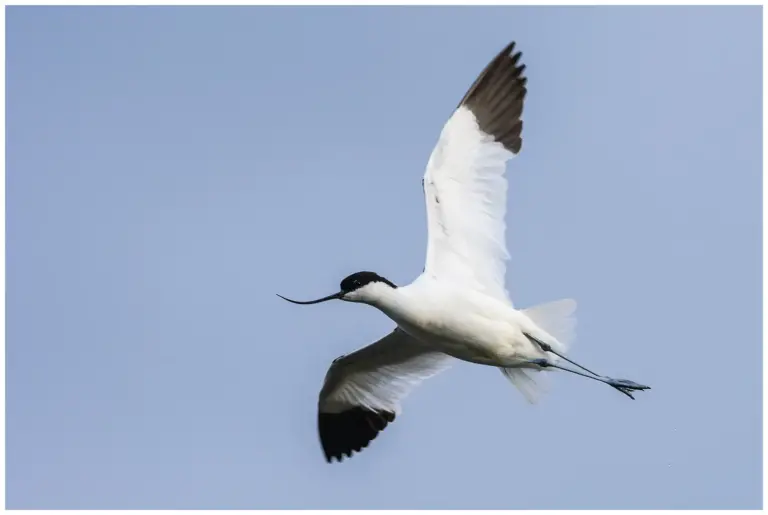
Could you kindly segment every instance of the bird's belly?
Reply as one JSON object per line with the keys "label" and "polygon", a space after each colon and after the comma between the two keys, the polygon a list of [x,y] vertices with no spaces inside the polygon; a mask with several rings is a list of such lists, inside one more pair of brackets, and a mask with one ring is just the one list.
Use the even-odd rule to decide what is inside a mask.
{"label": "bird's belly", "polygon": [[432,348],[461,360],[495,366],[513,366],[541,356],[541,351],[533,345],[523,332],[517,312],[510,306],[485,296],[439,284],[424,283],[432,288],[424,293],[419,290],[404,296],[399,302],[377,306],[404,331]]}
{"label": "bird's belly", "polygon": [[417,323],[413,323],[405,320],[397,321],[399,326],[410,335],[436,350],[465,361],[481,364],[492,365],[500,365],[504,363],[509,363],[514,353],[513,346],[509,344],[511,340],[498,331],[499,327],[494,327],[502,324],[483,324],[473,320],[449,319],[436,318],[432,320],[422,320]]}

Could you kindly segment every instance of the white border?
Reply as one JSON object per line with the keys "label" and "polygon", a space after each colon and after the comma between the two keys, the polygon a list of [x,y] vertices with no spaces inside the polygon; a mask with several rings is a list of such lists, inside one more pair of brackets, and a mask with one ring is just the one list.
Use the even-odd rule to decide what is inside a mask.
{"label": "white border", "polygon": [[364,2],[345,0],[336,0],[332,2],[325,2],[317,0],[309,0],[289,2],[281,1],[263,1],[229,0],[221,4],[213,3],[209,1],[195,0],[183,2],[176,0],[161,2],[150,0],[98,2],[94,1],[84,1],[70,2],[49,0],[45,2],[22,1],[8,2],[4,5],[55,6],[68,6],[121,5],[125,6],[148,5],[175,6],[238,6],[249,5],[294,6],[325,5],[340,6],[365,6],[369,5],[382,6],[498,6],[508,5],[521,6],[648,6],[673,6],[764,5],[763,1],[749,0],[730,3],[726,2],[709,0],[699,1],[689,0],[667,1],[662,0],[633,2],[627,1],[610,2],[605,0],[586,3],[573,0],[560,0],[555,2],[542,0],[531,0],[514,2],[502,0],[483,0],[477,3],[455,0],[426,0],[418,1],[404,0]]}
{"label": "white border", "polygon": [[[0,454],[5,465],[5,334],[6,269],[5,264],[6,249],[5,229],[6,225],[5,194],[5,122],[2,126],[3,137],[0,141],[0,155],[2,159],[2,181],[0,185],[0,201],[2,205],[0,229],[2,244],[0,283],[3,293],[1,301],[0,326],[3,351],[0,357],[0,366],[2,377],[0,388],[2,407],[0,414],[0,434],[3,443]],[[634,2],[624,1],[614,2],[598,1],[587,4],[571,0],[561,0],[555,3],[539,0],[513,2],[498,0],[483,0],[481,5],[532,5],[536,6],[629,5],[734,5],[722,2],[681,0],[675,2],[653,1]],[[42,3],[23,1],[4,3],[8,6],[56,5],[60,6],[115,5],[170,5],[187,6],[216,5],[209,2],[195,1],[180,2],[171,0],[163,2],[147,0],[139,0],[131,2],[122,1],[106,2],[84,1],[69,3],[62,1],[50,1]],[[766,358],[765,346],[767,309],[765,302],[766,280],[764,271],[768,247],[766,240],[767,212],[763,204],[763,344],[763,435],[766,430],[766,419],[765,401],[768,395],[765,378]],[[359,2],[337,0],[329,4],[318,1],[282,2],[230,0],[225,5],[239,6],[244,5],[344,5],[353,6],[366,4]],[[0,89],[0,112],[5,121],[5,8],[0,13],[2,59]],[[455,0],[422,0],[418,2],[404,0],[396,1],[377,1],[369,5],[415,5],[454,6],[468,4]],[[622,511],[638,514],[665,512],[678,514],[705,511],[701,510],[656,510],[607,510],[608,513]],[[162,514],[179,512],[183,510],[121,510],[120,513],[155,513]],[[765,170],[765,120],[767,112],[764,93],[762,106],[763,114],[763,170]],[[5,467],[3,465],[0,484],[0,500],[5,510]],[[765,92],[766,78],[766,41],[763,37],[763,87]],[[263,512],[279,514],[302,513],[306,510],[258,510]],[[546,514],[560,512],[557,510],[521,510],[516,513]],[[403,513],[413,513],[417,510],[376,510],[376,514]],[[766,472],[765,443],[763,449],[763,492],[768,481]],[[470,513],[474,510],[431,510],[449,514]],[[739,1],[737,5],[765,5],[762,1]],[[768,189],[763,173],[763,199],[767,197]],[[763,32],[768,18],[764,8],[762,12]],[[75,510],[56,510],[60,514],[81,513]],[[24,510],[28,514],[43,513],[43,510]],[[227,513],[249,513],[245,510],[228,510]],[[336,513],[336,510],[315,510],[319,513]],[[707,510],[708,514],[726,510]],[[598,510],[577,510],[581,512],[592,512]]]}

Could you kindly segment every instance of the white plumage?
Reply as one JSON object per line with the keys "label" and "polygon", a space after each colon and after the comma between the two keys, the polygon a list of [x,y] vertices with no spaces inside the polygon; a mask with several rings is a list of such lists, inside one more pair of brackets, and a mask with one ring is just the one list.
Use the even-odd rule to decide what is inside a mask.
{"label": "white plumage", "polygon": [[505,284],[506,261],[509,257],[505,241],[505,224],[507,181],[504,175],[507,161],[514,155],[491,136],[480,131],[474,114],[465,106],[460,106],[445,125],[438,142],[430,157],[424,177],[424,184],[429,236],[427,251],[425,273],[435,278],[486,293],[498,299],[508,300]]}
{"label": "white plumage", "polygon": [[397,414],[400,410],[400,401],[418,384],[448,367],[451,360],[446,354],[433,351],[397,328],[382,339],[334,362],[328,371],[320,397],[320,410],[329,413],[339,413],[357,405],[370,410],[388,411]]}
{"label": "white plumage", "polygon": [[[338,293],[311,302],[288,301],[299,304],[312,304],[334,299],[371,304],[392,319],[398,326],[381,340],[332,362],[319,397],[318,428],[323,449],[328,462],[361,450],[396,417],[407,394],[422,381],[449,367],[454,358],[495,367],[533,403],[541,393],[538,373],[545,368],[558,368],[606,383],[632,398],[631,391],[649,388],[630,381],[612,379],[592,373],[564,356],[573,337],[575,301],[567,299],[520,310],[514,308],[505,288],[506,263],[505,222],[507,194],[506,163],[522,149],[522,114],[527,82],[512,43],[503,49],[484,69],[445,124],[429,159],[423,181],[428,225],[428,241],[424,271],[413,283],[400,288],[374,272],[358,272],[342,280]],[[589,374],[562,367],[559,360],[569,361]]]}

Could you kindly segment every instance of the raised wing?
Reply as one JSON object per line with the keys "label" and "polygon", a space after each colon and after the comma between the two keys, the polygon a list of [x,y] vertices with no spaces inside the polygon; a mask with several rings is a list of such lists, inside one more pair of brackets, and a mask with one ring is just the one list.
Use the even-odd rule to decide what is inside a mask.
{"label": "raised wing", "polygon": [[320,439],[326,459],[330,463],[334,457],[341,462],[344,455],[351,457],[353,451],[362,451],[400,412],[400,401],[418,384],[448,367],[452,358],[442,353],[431,351],[401,330],[396,329],[378,341],[353,353],[334,360],[326,376],[319,400],[318,426]]}
{"label": "raised wing", "polygon": [[514,42],[503,49],[478,77],[442,130],[439,140],[430,157],[423,182],[426,202],[429,235],[425,269],[425,274],[481,291],[500,299],[508,300],[505,284],[506,261],[509,257],[505,241],[505,223],[507,182],[504,175],[507,161],[521,150],[522,115],[527,79],[523,77],[524,65],[517,66],[521,53],[512,54]]}

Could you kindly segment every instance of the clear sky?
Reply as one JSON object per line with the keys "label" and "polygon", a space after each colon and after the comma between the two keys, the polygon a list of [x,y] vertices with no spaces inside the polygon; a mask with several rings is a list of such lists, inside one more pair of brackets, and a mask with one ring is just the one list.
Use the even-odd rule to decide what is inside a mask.
{"label": "clear sky", "polygon": [[[762,505],[761,320],[761,9],[737,8],[10,8],[7,12],[7,496],[8,508],[758,508]],[[274,293],[309,299],[334,292],[341,278],[358,270],[373,270],[401,285],[413,280],[423,268],[426,226],[420,179],[442,125],[479,71],[512,38],[523,52],[529,83],[523,151],[510,165],[508,287],[519,308],[568,296],[578,300],[579,327],[571,356],[596,371],[652,385],[633,402],[608,387],[573,376],[554,376],[550,394],[533,407],[493,368],[461,363],[425,384],[406,400],[402,416],[363,452],[341,464],[324,462],[316,431],[316,397],[331,359],[382,337],[394,324],[371,307],[336,302],[305,308],[282,302]]]}

